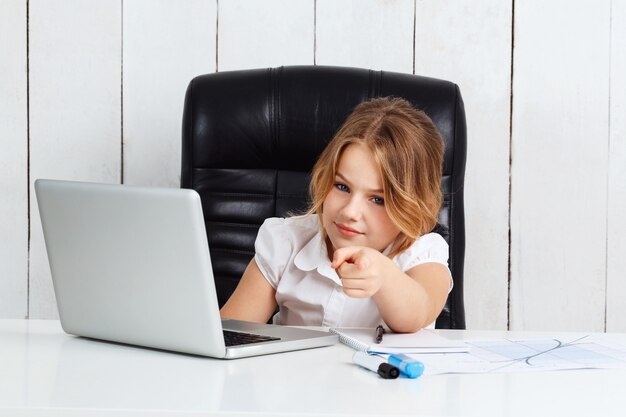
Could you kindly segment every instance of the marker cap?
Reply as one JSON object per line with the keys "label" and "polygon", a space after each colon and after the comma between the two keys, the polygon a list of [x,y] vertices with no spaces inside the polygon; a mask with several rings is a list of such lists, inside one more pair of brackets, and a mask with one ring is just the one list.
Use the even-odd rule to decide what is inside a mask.
{"label": "marker cap", "polygon": [[398,368],[388,363],[381,363],[378,368],[377,372],[382,378],[387,379],[393,379],[398,378],[400,372]]}
{"label": "marker cap", "polygon": [[424,367],[423,363],[416,360],[404,354],[393,354],[388,357],[388,363],[398,368],[399,368],[400,372],[410,378],[416,378],[422,375],[424,371]]}

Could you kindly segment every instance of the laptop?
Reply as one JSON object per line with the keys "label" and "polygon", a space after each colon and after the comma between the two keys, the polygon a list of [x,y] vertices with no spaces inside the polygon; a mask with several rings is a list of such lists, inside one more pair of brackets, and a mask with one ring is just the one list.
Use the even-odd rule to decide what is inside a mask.
{"label": "laptop", "polygon": [[140,187],[40,179],[34,182],[61,325],[65,332],[78,336],[224,359],[238,358],[326,346],[337,343],[337,336],[323,331],[224,319],[220,317],[200,198],[195,190]]}

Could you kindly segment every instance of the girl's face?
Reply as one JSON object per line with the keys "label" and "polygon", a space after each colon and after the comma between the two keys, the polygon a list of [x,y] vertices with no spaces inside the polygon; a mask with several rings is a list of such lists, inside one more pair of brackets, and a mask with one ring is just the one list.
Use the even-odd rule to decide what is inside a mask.
{"label": "girl's face", "polygon": [[322,222],[328,237],[327,244],[331,255],[337,249],[349,246],[363,246],[372,248],[382,252],[391,243],[396,239],[400,232],[399,228],[392,223],[385,208],[383,194],[383,185],[378,166],[371,152],[365,145],[357,144],[350,144],[343,152],[338,165],[334,185],[324,201],[323,206]]}

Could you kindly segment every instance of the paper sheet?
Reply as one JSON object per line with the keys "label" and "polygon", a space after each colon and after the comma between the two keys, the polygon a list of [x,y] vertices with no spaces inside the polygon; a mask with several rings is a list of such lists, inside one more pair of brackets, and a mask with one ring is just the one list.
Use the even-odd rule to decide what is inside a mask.
{"label": "paper sheet", "polygon": [[425,367],[424,375],[431,375],[449,373],[486,373],[509,372],[544,371],[591,368],[610,369],[626,369],[626,345],[594,336],[588,335],[569,340],[553,339],[529,340],[519,340],[499,339],[466,341],[471,347],[470,352],[462,353],[432,354],[410,354],[410,356],[424,363]]}

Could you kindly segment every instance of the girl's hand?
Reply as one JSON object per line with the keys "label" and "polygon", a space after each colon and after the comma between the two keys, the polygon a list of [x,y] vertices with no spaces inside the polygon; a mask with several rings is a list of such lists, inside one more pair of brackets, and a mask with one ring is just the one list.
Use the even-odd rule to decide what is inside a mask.
{"label": "girl's hand", "polygon": [[334,252],[332,266],[336,271],[342,281],[344,293],[350,297],[359,298],[367,298],[372,296],[377,293],[384,284],[386,273],[390,267],[395,265],[391,260],[376,250],[365,247],[352,246],[339,249]]}

